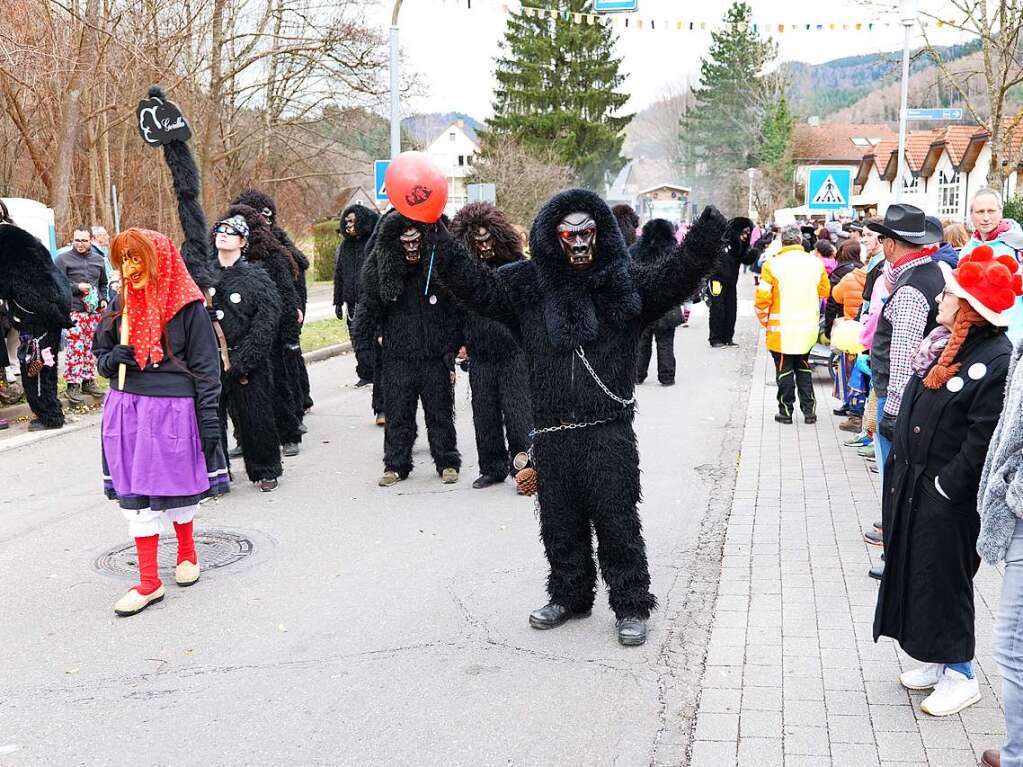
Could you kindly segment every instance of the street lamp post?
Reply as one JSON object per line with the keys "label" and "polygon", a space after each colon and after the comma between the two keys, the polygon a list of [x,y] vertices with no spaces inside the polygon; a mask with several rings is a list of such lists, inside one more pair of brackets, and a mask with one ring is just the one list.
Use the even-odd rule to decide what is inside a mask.
{"label": "street lamp post", "polygon": [[403,0],[395,0],[393,10],[389,37],[390,41],[390,153],[393,160],[401,151],[400,96],[399,92],[400,78],[400,59],[398,18]]}
{"label": "street lamp post", "polygon": [[908,104],[909,61],[910,53],[910,40],[911,30],[916,20],[918,7],[918,0],[900,0],[900,20],[904,27],[901,94],[899,128],[899,141],[896,190],[895,199],[897,203],[902,201],[904,192],[906,165],[906,143]]}

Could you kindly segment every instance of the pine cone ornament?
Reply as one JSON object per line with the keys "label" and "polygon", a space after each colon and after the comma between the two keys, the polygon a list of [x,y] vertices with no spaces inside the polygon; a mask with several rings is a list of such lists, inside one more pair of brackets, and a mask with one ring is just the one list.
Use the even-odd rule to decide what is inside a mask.
{"label": "pine cone ornament", "polygon": [[515,477],[516,483],[521,494],[530,497],[536,494],[537,490],[537,474],[535,469],[531,467],[527,467],[518,472]]}

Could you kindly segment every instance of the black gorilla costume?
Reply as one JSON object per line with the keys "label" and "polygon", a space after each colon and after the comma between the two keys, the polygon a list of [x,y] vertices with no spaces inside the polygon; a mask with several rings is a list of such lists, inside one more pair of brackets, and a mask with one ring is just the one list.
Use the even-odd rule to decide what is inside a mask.
{"label": "black gorilla costume", "polygon": [[[278,222],[276,203],[272,197],[258,190],[246,190],[239,194],[231,203],[249,206],[263,215],[273,235],[287,256],[297,299],[297,307],[305,316],[308,297],[306,275],[310,262]],[[289,346],[285,361],[288,369],[288,377],[294,381],[293,390],[295,397],[295,408],[300,422],[305,412],[313,406],[307,369],[297,336]],[[302,323],[298,323],[299,335]]]}
{"label": "black gorilla costume", "polygon": [[[446,468],[461,469],[454,422],[454,357],[461,344],[462,312],[440,283],[435,262],[431,273],[431,249],[427,246],[425,234],[427,227],[392,211],[379,220],[364,266],[362,278],[367,319],[356,326],[361,344],[375,343],[377,337],[382,338],[382,385],[386,418],[384,445],[384,469],[405,479],[413,468],[412,451],[416,436],[417,402],[422,401],[431,455],[439,474]],[[420,258],[415,264],[407,260],[401,239],[402,233],[411,228],[421,233]],[[442,257],[442,248],[437,247],[436,260]]]}
{"label": "black gorilla costume", "polygon": [[[709,302],[709,343],[713,346],[732,346],[737,314],[737,284],[740,266],[752,264],[749,255],[749,238],[754,224],[749,218],[737,217],[729,222],[727,247],[710,279],[719,283],[721,287],[719,295],[714,295],[712,289]],[[750,229],[743,240],[741,234],[744,228]]]}
{"label": "black gorilla costume", "polygon": [[[591,545],[591,525],[596,531],[601,572],[609,591],[609,604],[619,619],[646,619],[657,602],[649,590],[650,580],[637,505],[640,498],[639,459],[633,426],[633,397],[637,344],[643,329],[692,292],[716,258],[726,223],[717,211],[709,208],[693,227],[683,247],[652,268],[638,269],[632,264],[618,226],[606,204],[594,193],[576,188],[557,194],[543,206],[532,226],[530,240],[532,259],[492,270],[482,266],[461,248],[438,248],[442,276],[449,289],[468,306],[511,327],[527,358],[535,427],[533,458],[538,477],[541,536],[550,568],[547,587],[551,602],[579,615],[591,610],[597,580]],[[581,270],[570,265],[559,227],[567,215],[581,211],[595,222],[595,252],[591,267]],[[613,397],[596,382],[598,376]]]}
{"label": "black gorilla costume", "polygon": [[640,222],[639,217],[635,211],[630,205],[622,203],[616,205],[612,208],[612,212],[618,224],[627,247],[631,247],[637,241],[637,232]]}
{"label": "black gorilla costume", "polygon": [[[57,394],[58,367],[57,360],[62,329],[71,327],[70,314],[72,304],[71,289],[66,279],[56,268],[49,252],[35,236],[13,224],[0,223],[0,299],[8,302],[12,323],[20,335],[18,354],[24,391],[31,410],[44,427],[58,428],[64,425],[64,416]],[[32,359],[41,357],[48,348],[53,365],[30,365]]]}
{"label": "black gorilla costume", "polygon": [[[652,354],[652,345],[656,342],[657,356],[657,373],[659,382],[668,386],[675,382],[676,362],[674,351],[675,330],[683,321],[681,306],[674,306],[643,330],[639,343],[636,382],[641,383],[646,379]],[[663,219],[653,219],[644,225],[640,238],[631,246],[630,253],[636,265],[642,268],[655,268],[660,261],[670,256],[677,248],[673,223]]]}
{"label": "black gorilla costume", "polygon": [[[524,355],[506,325],[468,311],[464,326],[464,339],[468,355],[469,375],[476,442],[481,477],[500,479],[515,472],[512,462],[516,454],[527,452],[532,421],[528,377]],[[450,231],[452,236],[489,268],[497,268],[523,259],[522,241],[503,213],[490,203],[479,202],[465,205],[452,220]],[[480,239],[484,231],[488,237]]]}
{"label": "black gorilla costume", "polygon": [[[294,445],[302,442],[301,421],[296,403],[301,401],[300,381],[294,364],[300,331],[297,315],[298,299],[291,259],[275,237],[261,214],[247,205],[235,204],[228,209],[224,218],[240,214],[249,226],[248,247],[245,255],[248,261],[264,269],[275,287],[279,304],[279,319],[269,352],[272,386],[272,407],[279,440],[282,445]],[[236,427],[242,426],[238,421],[234,421]]]}
{"label": "black gorilla costume", "polygon": [[[339,319],[346,319],[356,358],[356,374],[361,381],[373,381],[377,344],[366,347],[360,344],[356,346],[355,339],[360,336],[355,332],[354,325],[363,318],[361,273],[366,255],[366,247],[380,215],[375,211],[360,204],[353,204],[344,209],[340,215],[339,231],[341,238],[335,256],[334,288],[333,299],[336,314]],[[354,230],[351,234],[347,233],[347,218],[354,217]],[[347,305],[347,319],[342,314],[342,305]],[[374,413],[382,412],[382,405],[378,408],[374,402]]]}
{"label": "black gorilla costume", "polygon": [[274,350],[281,313],[281,301],[277,290],[267,271],[251,263],[244,257],[230,267],[220,269],[214,286],[213,309],[227,342],[230,368],[222,373],[221,407],[222,430],[226,431],[226,419],[230,414],[242,452],[247,478],[253,482],[276,479],[282,474],[280,442],[274,417],[274,391],[271,355]]}

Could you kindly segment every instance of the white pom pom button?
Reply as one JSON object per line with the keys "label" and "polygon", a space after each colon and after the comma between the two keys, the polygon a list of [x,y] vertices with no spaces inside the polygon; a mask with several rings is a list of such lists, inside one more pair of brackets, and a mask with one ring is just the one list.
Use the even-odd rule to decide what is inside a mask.
{"label": "white pom pom button", "polygon": [[984,377],[987,372],[987,366],[983,363],[975,363],[970,366],[967,372],[970,379],[974,380],[978,380]]}
{"label": "white pom pom button", "polygon": [[222,320],[223,319],[225,315],[223,311],[218,309],[215,314],[218,320]]}
{"label": "white pom pom button", "polygon": [[236,292],[230,294],[229,299],[231,302],[237,304],[241,302],[242,298],[240,294]]}
{"label": "white pom pom button", "polygon": [[948,390],[954,393],[961,391],[963,388],[965,383],[962,378],[955,376],[947,382],[946,386]]}

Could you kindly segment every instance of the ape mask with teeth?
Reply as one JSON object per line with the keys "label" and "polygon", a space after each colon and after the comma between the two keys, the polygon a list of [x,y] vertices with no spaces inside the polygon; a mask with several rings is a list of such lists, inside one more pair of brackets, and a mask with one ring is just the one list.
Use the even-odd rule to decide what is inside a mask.
{"label": "ape mask with teeth", "polygon": [[422,234],[420,230],[414,227],[408,227],[400,236],[400,240],[405,256],[406,262],[411,265],[416,265],[420,262],[421,254]]}
{"label": "ape mask with teeth", "polygon": [[494,248],[494,237],[488,228],[481,226],[473,236],[473,246],[479,258],[484,261],[488,262],[493,260],[496,255]]}
{"label": "ape mask with teeth", "polygon": [[575,212],[567,215],[560,222],[557,229],[559,239],[570,267],[575,270],[580,271],[590,268],[594,262],[596,242],[596,223],[590,214],[582,212]]}

